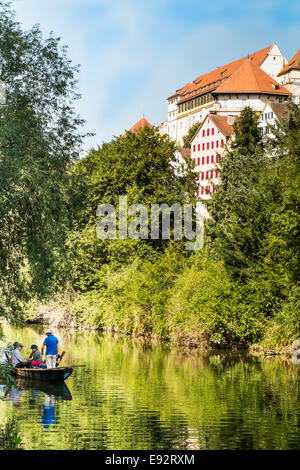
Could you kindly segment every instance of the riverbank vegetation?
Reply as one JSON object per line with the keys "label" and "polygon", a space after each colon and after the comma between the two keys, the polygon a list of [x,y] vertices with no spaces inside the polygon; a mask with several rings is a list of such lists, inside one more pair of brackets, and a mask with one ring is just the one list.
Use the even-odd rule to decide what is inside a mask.
{"label": "riverbank vegetation", "polygon": [[74,325],[121,331],[125,333],[155,337],[183,345],[208,347],[246,347],[255,343],[281,348],[299,336],[299,252],[299,164],[300,108],[290,102],[288,109],[288,118],[279,123],[272,140],[263,141],[257,126],[257,117],[249,107],[244,110],[235,128],[235,140],[220,162],[222,182],[207,205],[211,217],[206,223],[206,239],[204,249],[194,252],[186,251],[182,240],[98,240],[96,234],[96,208],[102,202],[109,202],[117,207],[119,194],[127,194],[129,202],[156,203],[193,202],[195,188],[190,163],[175,172],[173,159],[176,154],[173,144],[155,130],[146,128],[135,134],[130,133],[115,139],[76,164],[70,173],[73,229],[68,233],[69,260],[72,267],[71,290],[68,298],[64,293],[64,315],[68,314]]}
{"label": "riverbank vegetation", "polygon": [[191,160],[181,160],[175,143],[160,135],[158,129],[145,127],[138,132],[128,132],[99,147],[80,160],[78,156],[83,137],[80,133],[81,120],[74,114],[73,103],[79,96],[75,93],[77,68],[71,65],[66,51],[53,36],[44,41],[38,28],[23,32],[12,16],[5,2],[1,2],[0,49],[2,57],[1,79],[6,88],[6,105],[1,107],[0,120],[0,191],[2,224],[0,229],[1,313],[12,320],[34,321],[55,302],[65,322],[84,327],[103,328],[163,339],[184,345],[210,347],[247,347],[255,342],[275,347],[284,346],[300,336],[299,297],[299,199],[300,107],[290,102],[285,118],[272,130],[274,138],[264,140],[258,128],[258,117],[249,107],[244,110],[234,128],[234,138],[220,160],[220,183],[207,204],[210,217],[205,224],[205,246],[197,252],[187,251],[185,238],[176,240],[172,214],[170,239],[163,239],[161,226],[157,237],[150,237],[150,217],[146,229],[128,217],[136,237],[99,240],[96,233],[98,206],[109,203],[119,212],[120,196],[127,196],[127,205],[142,204],[150,211],[151,204],[195,204],[196,181]]}
{"label": "riverbank vegetation", "polygon": [[16,20],[8,2],[0,0],[0,76],[1,94],[0,117],[0,213],[1,220],[0,233],[0,313],[14,320],[33,296],[40,298],[55,291],[65,278],[62,262],[65,245],[65,237],[68,218],[67,174],[70,164],[78,157],[83,137],[80,131],[83,122],[76,114],[74,104],[78,98],[76,91],[76,78],[78,67],[72,65],[68,58],[67,49],[60,44],[60,40],[52,35],[45,39],[37,25],[25,32]]}

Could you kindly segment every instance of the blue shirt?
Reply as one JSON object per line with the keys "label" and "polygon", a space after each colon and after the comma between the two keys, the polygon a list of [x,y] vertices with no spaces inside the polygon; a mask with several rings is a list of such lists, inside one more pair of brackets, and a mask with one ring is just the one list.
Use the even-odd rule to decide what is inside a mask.
{"label": "blue shirt", "polygon": [[55,414],[55,407],[53,406],[44,406],[44,413],[42,417],[42,424],[51,425],[49,424],[54,424],[56,423]]}
{"label": "blue shirt", "polygon": [[43,344],[44,345],[46,346],[46,355],[56,355],[57,353],[57,348],[58,340],[55,336],[51,335],[48,335]]}

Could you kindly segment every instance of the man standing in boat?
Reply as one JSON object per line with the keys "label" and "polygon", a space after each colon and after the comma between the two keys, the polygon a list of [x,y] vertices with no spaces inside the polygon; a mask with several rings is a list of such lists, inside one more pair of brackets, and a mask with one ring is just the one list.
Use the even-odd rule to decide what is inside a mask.
{"label": "man standing in boat", "polygon": [[45,346],[46,348],[46,353],[45,357],[47,369],[56,368],[56,363],[58,351],[58,339],[52,334],[52,330],[49,328],[46,332],[47,337],[44,342],[41,350],[42,356],[44,353]]}

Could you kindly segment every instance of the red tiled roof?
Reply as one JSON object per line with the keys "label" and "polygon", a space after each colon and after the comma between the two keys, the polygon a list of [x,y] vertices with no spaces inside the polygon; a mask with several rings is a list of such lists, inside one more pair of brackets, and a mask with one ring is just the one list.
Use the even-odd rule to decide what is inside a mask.
{"label": "red tiled roof", "polygon": [[140,130],[142,128],[146,126],[151,128],[153,127],[148,121],[148,120],[143,117],[128,130],[131,132],[136,132]]}
{"label": "red tiled roof", "polygon": [[189,83],[177,91],[172,97],[178,95],[182,96],[178,104],[200,95],[205,94],[214,90],[222,83],[226,80],[240,67],[241,63],[245,61],[249,58],[255,65],[259,66],[263,63],[273,45],[271,45],[239,60],[232,62],[196,78],[193,83]]}
{"label": "red tiled roof", "polygon": [[168,120],[167,119],[161,123],[158,127],[159,127],[159,129],[163,128],[163,127],[167,122]]}
{"label": "red tiled roof", "polygon": [[198,130],[194,136],[191,142],[192,142],[199,133],[201,128],[202,128],[207,119],[210,119],[217,128],[225,137],[229,137],[232,135],[234,128],[232,125],[228,124],[228,116],[225,116],[213,114],[208,113],[206,116]]}
{"label": "red tiled roof", "polygon": [[238,69],[223,83],[213,92],[217,94],[222,93],[234,92],[241,93],[261,93],[281,95],[291,95],[291,92],[289,91],[273,79],[257,65],[252,61],[247,59],[241,63]]}
{"label": "red tiled roof", "polygon": [[282,69],[278,75],[279,76],[283,75],[293,69],[300,69],[300,49],[293,57]]}
{"label": "red tiled roof", "polygon": [[278,120],[285,119],[287,119],[288,115],[288,109],[285,103],[279,103],[271,102],[267,104],[269,104],[275,115]]}
{"label": "red tiled roof", "polygon": [[208,114],[208,116],[222,134],[227,137],[230,137],[234,129],[233,126],[228,124],[228,117],[226,116],[217,115],[213,114]]}
{"label": "red tiled roof", "polygon": [[187,159],[190,158],[191,154],[191,149],[187,147],[182,147],[180,150],[181,155],[185,158]]}

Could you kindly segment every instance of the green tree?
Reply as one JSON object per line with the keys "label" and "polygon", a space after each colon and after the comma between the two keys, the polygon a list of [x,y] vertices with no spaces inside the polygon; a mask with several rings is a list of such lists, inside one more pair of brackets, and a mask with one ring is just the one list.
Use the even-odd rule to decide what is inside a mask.
{"label": "green tree", "polygon": [[201,122],[197,122],[191,126],[188,132],[183,138],[183,147],[190,148],[191,148],[191,142],[193,138],[196,134],[198,130],[201,125]]}
{"label": "green tree", "polygon": [[269,266],[284,272],[289,282],[297,283],[300,278],[300,254],[298,249],[300,242],[300,219],[299,215],[300,199],[300,107],[291,102],[287,106],[288,114],[287,118],[277,122],[277,126],[271,128],[275,138],[269,140],[269,151],[272,155],[269,165],[269,170],[264,181],[267,192],[266,196],[267,202],[265,209],[268,213],[268,217],[270,221],[270,229],[266,238],[265,251],[268,255],[265,261]]}
{"label": "green tree", "polygon": [[0,242],[0,308],[2,313],[10,314],[14,317],[24,301],[34,294],[42,296],[51,290],[51,283],[59,276],[67,216],[66,178],[70,163],[76,159],[82,144],[83,136],[78,130],[84,122],[78,118],[74,109],[74,101],[79,98],[76,92],[76,77],[78,68],[72,65],[67,56],[67,49],[60,46],[59,39],[52,37],[44,39],[37,25],[28,31],[23,31],[15,19],[8,2],[0,1],[0,79],[5,91],[5,102],[0,108],[0,211],[1,215]]}
{"label": "green tree", "polygon": [[234,128],[234,136],[229,148],[220,159],[220,176],[221,182],[207,205],[211,218],[208,222],[208,234],[213,248],[224,261],[227,268],[234,276],[243,279],[252,275],[258,261],[263,234],[265,230],[265,215],[262,209],[264,197],[263,189],[259,183],[261,173],[265,168],[266,164],[261,137],[257,124],[258,116],[249,108],[245,108],[241,113],[240,117]]}
{"label": "green tree", "polygon": [[269,343],[275,342],[283,344],[297,338],[300,332],[300,322],[298,313],[299,303],[299,235],[300,231],[299,210],[300,194],[299,190],[300,120],[299,106],[289,103],[287,117],[277,122],[272,129],[273,137],[267,140],[263,147],[257,126],[257,117],[249,108],[244,110],[235,128],[235,135],[230,149],[226,152],[221,160],[221,184],[216,188],[216,192],[208,203],[208,208],[211,218],[208,222],[210,249],[216,253],[220,259],[224,260],[227,271],[237,282],[236,289],[242,289],[245,301],[250,298],[254,309],[259,305],[259,311],[264,313],[264,318],[269,320],[269,329],[264,328],[264,332]]}
{"label": "green tree", "polygon": [[[166,204],[170,206],[174,204],[195,203],[195,179],[190,160],[181,165],[177,158],[176,145],[166,136],[161,136],[157,129],[145,127],[136,133],[127,132],[125,136],[115,138],[109,143],[105,143],[100,149],[91,151],[89,156],[79,161],[72,170],[71,184],[73,197],[73,229],[70,234],[69,245],[74,255],[74,275],[76,285],[85,288],[94,286],[100,275],[100,268],[107,263],[117,266],[130,262],[137,257],[151,259],[157,253],[162,253],[169,244],[169,240],[151,240],[150,235],[150,219],[149,224],[148,239],[104,240],[97,239],[96,232],[97,219],[96,210],[100,204],[112,204],[118,212],[119,206],[119,196],[127,195],[128,201],[128,206],[135,204],[144,204],[147,208],[150,217],[150,204]],[[178,241],[178,248],[183,249],[183,245]]]}
{"label": "green tree", "polygon": [[300,217],[299,213],[300,199],[300,107],[290,102],[287,107],[287,118],[278,121],[276,126],[272,128],[274,138],[270,139],[268,151],[272,157],[268,159],[268,171],[262,177],[262,184],[264,188],[265,203],[263,209],[268,221],[268,227],[261,248],[261,274],[260,278],[265,290],[265,294],[277,300],[275,315],[275,322],[279,327],[275,327],[273,337],[284,343],[298,338],[300,334],[300,318],[299,314],[300,294],[299,280],[300,276],[300,256],[299,252],[300,236]]}

